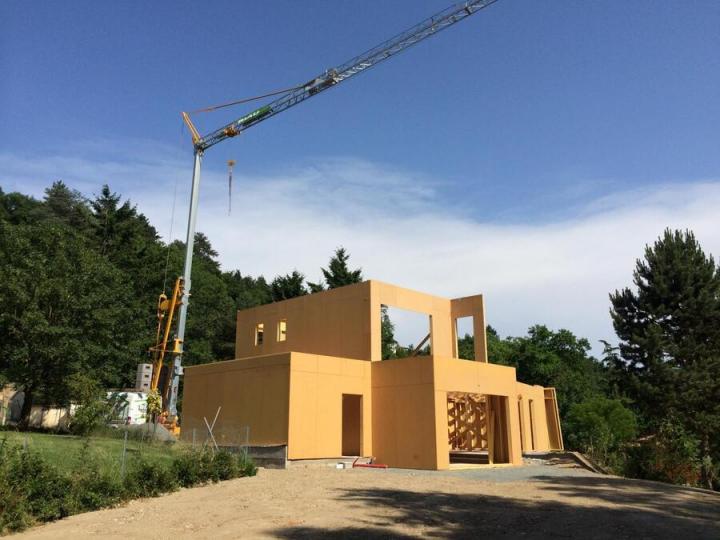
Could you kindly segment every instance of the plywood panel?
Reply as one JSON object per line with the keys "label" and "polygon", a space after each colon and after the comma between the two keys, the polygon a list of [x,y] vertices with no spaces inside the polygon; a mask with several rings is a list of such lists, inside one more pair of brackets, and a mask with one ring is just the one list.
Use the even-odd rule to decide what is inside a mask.
{"label": "plywood panel", "polygon": [[361,451],[368,453],[372,446],[370,375],[370,362],[359,360],[298,353],[292,353],[290,392],[290,420],[288,454],[289,459],[308,459],[340,457],[343,453],[343,394],[362,396],[361,405]]}
{"label": "plywood panel", "polygon": [[246,361],[240,360],[185,368],[182,420],[182,439],[192,441],[194,432],[196,440],[204,440],[207,433],[203,416],[211,423],[219,407],[221,407],[214,433],[219,444],[235,445],[245,443],[246,431],[249,427],[250,444],[286,444],[288,439],[288,421],[289,355],[265,358],[264,361],[252,360]]}
{"label": "plywood panel", "polygon": [[372,385],[373,407],[372,411],[373,453],[379,461],[394,467],[426,469],[438,469],[437,439],[436,434],[436,400],[433,385],[433,370],[432,357],[417,357],[372,363]]}
{"label": "plywood panel", "polygon": [[[286,352],[300,352],[367,360],[371,358],[370,345],[371,322],[370,311],[370,282],[366,282],[239,311],[237,315],[236,358],[242,358]],[[262,345],[255,345],[254,330],[259,323],[264,324],[264,339]],[[277,340],[277,326],[282,320],[286,323],[286,339],[282,342]]]}

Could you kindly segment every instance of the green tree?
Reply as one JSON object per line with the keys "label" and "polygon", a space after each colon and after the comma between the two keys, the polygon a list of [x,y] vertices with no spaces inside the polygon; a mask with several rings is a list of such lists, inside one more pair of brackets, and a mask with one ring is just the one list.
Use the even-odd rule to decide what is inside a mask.
{"label": "green tree", "polygon": [[623,404],[621,400],[608,398],[601,396],[593,396],[582,402],[573,404],[565,420],[564,428],[566,435],[567,446],[587,453],[598,459],[604,464],[617,466],[614,458],[620,450],[622,445],[633,439],[637,432],[637,421],[634,413]]}
{"label": "green tree", "polygon": [[244,309],[273,302],[270,287],[263,276],[256,278],[249,276],[243,276],[238,270],[223,273],[223,278],[227,286],[229,295],[233,299],[236,309]]}
{"label": "green tree", "polygon": [[[486,332],[488,355],[488,362],[503,365],[512,365],[513,348],[511,341],[502,339],[496,330],[491,326],[487,324]],[[458,338],[458,356],[463,359],[471,360],[475,360],[474,341],[474,336],[466,334],[462,337]]]}
{"label": "green tree", "polygon": [[112,409],[112,405],[102,384],[91,376],[84,372],[72,373],[68,378],[68,388],[74,402],[78,405],[68,427],[74,435],[87,436],[110,420]]}
{"label": "green tree", "polygon": [[127,307],[133,311],[133,318],[144,323],[143,330],[134,337],[132,347],[138,351],[138,360],[153,338],[153,333],[156,322],[156,300],[164,285],[165,268],[167,249],[160,241],[156,230],[128,199],[123,202],[118,194],[111,191],[108,185],[104,185],[99,195],[89,202],[92,214],[92,224],[89,235],[96,247],[96,251],[108,260],[125,275],[133,293],[131,301]]}
{"label": "green tree", "polygon": [[[361,282],[363,280],[361,268],[350,270],[348,267],[349,255],[344,247],[338,247],[335,251],[329,262],[327,269],[321,268],[326,287],[332,289]],[[324,290],[325,286],[321,283],[308,283],[311,292],[317,292]]]}
{"label": "green tree", "polygon": [[694,485],[698,482],[703,464],[698,457],[700,453],[700,444],[697,438],[684,426],[685,422],[681,421],[675,414],[671,414],[659,422],[655,433],[640,440],[629,448],[628,457],[625,467],[625,473],[631,477],[648,479],[683,485]]}
{"label": "green tree", "polygon": [[[235,303],[229,293],[226,279],[220,270],[219,263],[216,259],[217,254],[206,236],[198,233],[194,247],[191,282],[191,294],[188,311],[183,363],[189,365],[205,363],[232,358],[234,354]],[[169,275],[173,281],[182,272],[185,254],[185,243],[176,240],[169,247]]]}
{"label": "green tree", "polygon": [[486,329],[487,340],[488,358],[489,362],[502,365],[512,365],[514,352],[513,343],[511,339],[502,339],[497,332],[492,326],[488,325]]}
{"label": "green tree", "polygon": [[89,247],[86,241],[73,231],[56,222],[14,226],[0,221],[0,358],[0,370],[26,394],[21,416],[26,421],[33,404],[39,400],[66,405],[71,397],[68,381],[72,374],[87,370],[106,386],[122,386],[131,378],[137,358],[136,353],[127,345],[138,328],[126,306],[131,303],[128,288],[121,273]]}
{"label": "green tree", "polygon": [[571,332],[564,329],[553,331],[542,325],[535,325],[529,329],[527,337],[511,338],[505,339],[505,347],[501,348],[497,347],[489,352],[490,359],[495,358],[517,368],[517,379],[525,383],[557,388],[559,413],[564,419],[573,404],[579,403],[592,396],[605,394],[607,390],[607,378],[603,365],[589,355],[590,345],[586,339],[577,337]]}
{"label": "green tree", "polygon": [[52,220],[68,226],[80,234],[86,234],[92,223],[92,217],[86,200],[80,192],[71,189],[62,181],[58,180],[45,190],[45,196],[42,205],[38,207],[35,216],[37,220]]}
{"label": "green tree", "polygon": [[0,187],[0,221],[4,220],[12,224],[27,224],[35,220],[38,210],[43,204],[32,197],[15,192],[5,194]]}
{"label": "green tree", "polygon": [[684,425],[700,442],[704,484],[709,486],[712,478],[712,460],[717,461],[720,454],[720,386],[720,274],[713,258],[705,254],[692,232],[666,229],[653,246],[646,246],[644,258],[637,261],[633,275],[635,290],[625,288],[610,295],[613,325],[620,340],[618,352],[614,357],[614,377],[621,390],[633,399],[645,419],[647,428],[651,429],[676,412]]}
{"label": "green tree", "polygon": [[270,283],[270,292],[273,301],[281,301],[309,294],[305,284],[305,279],[304,275],[296,270],[293,270],[292,273],[282,276],[278,276]]}
{"label": "green tree", "polygon": [[395,327],[388,314],[388,307],[382,304],[381,309],[381,356],[382,360],[385,360],[397,357],[398,344],[394,336]]}

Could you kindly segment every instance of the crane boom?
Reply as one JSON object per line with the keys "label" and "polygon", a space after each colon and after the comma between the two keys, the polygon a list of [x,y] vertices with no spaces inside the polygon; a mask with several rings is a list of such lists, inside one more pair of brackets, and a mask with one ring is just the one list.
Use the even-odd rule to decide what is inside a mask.
{"label": "crane boom", "polygon": [[471,15],[493,3],[498,0],[472,0],[452,6],[434,15],[405,31],[338,66],[328,70],[304,84],[298,86],[265,105],[254,110],[203,137],[194,136],[195,149],[202,151],[228,138],[233,137],[253,126],[276,115],[337,84],[372,67]]}
{"label": "crane boom", "polygon": [[190,293],[193,250],[199,191],[201,162],[205,150],[226,139],[234,136],[272,117],[345,80],[366,70],[496,2],[498,0],[468,0],[462,3],[454,5],[440,12],[342,64],[331,69],[303,84],[289,90],[270,102],[246,114],[232,122],[202,137],[191,121],[188,113],[183,112],[182,115],[191,132],[194,146],[194,166],[186,241],[186,250],[183,274],[184,282],[183,298],[180,307],[176,343],[177,353],[174,358],[171,384],[168,395],[168,401],[164,406],[171,416],[176,415],[176,409],[179,385],[179,378],[182,373],[182,356]]}

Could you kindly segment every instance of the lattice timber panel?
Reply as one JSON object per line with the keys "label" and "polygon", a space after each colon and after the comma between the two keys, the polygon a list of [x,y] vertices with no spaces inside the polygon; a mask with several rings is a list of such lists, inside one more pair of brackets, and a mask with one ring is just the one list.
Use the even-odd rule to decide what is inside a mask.
{"label": "lattice timber panel", "polygon": [[448,411],[448,433],[450,450],[488,450],[488,429],[487,400],[484,395],[463,393],[448,393],[447,401]]}

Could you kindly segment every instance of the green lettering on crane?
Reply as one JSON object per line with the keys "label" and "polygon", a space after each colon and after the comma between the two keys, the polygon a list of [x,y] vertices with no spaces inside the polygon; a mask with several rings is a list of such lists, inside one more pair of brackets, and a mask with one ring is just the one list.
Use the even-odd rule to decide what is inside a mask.
{"label": "green lettering on crane", "polygon": [[271,106],[264,106],[251,112],[239,119],[236,123],[240,126],[245,126],[250,123],[263,117],[266,116],[272,112]]}

